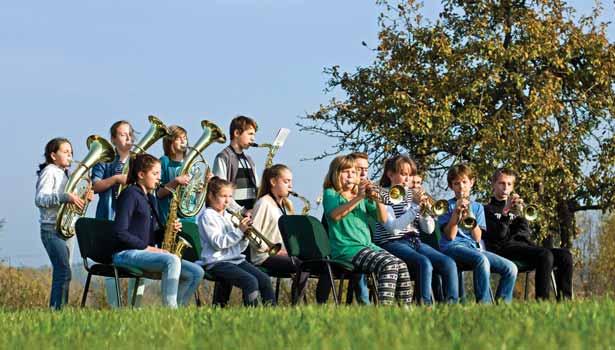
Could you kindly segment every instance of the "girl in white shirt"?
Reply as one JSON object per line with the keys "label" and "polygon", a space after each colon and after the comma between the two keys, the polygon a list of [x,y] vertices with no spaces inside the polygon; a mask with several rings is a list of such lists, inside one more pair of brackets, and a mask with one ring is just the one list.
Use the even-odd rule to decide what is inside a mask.
{"label": "girl in white shirt", "polygon": [[72,193],[65,193],[64,191],[68,176],[67,170],[70,166],[72,159],[72,147],[70,141],[64,138],[54,138],[48,142],[45,148],[45,162],[39,165],[38,176],[36,187],[35,204],[40,209],[41,239],[52,264],[52,278],[50,302],[50,308],[59,309],[68,302],[69,288],[71,277],[70,261],[75,239],[74,236],[68,239],[57,232],[56,227],[56,220],[59,208],[62,203],[72,203],[81,209],[84,205],[84,201],[78,196]]}
{"label": "girl in white shirt", "polygon": [[203,249],[201,255],[200,263],[215,277],[242,289],[244,304],[251,306],[258,305],[259,296],[264,304],[275,304],[275,298],[273,288],[269,276],[247,261],[242,253],[247,247],[249,243],[245,237],[244,233],[251,224],[251,220],[247,217],[242,220],[235,226],[232,215],[225,210],[232,200],[233,186],[230,182],[214,176],[208,183],[206,199],[206,208],[200,215],[198,219],[199,230]]}
{"label": "girl in white shirt", "polygon": [[[251,246],[250,259],[254,265],[261,266],[272,272],[285,273],[295,273],[297,264],[301,263],[298,259],[289,257],[283,244],[283,240],[278,225],[278,221],[281,216],[294,214],[294,209],[288,197],[292,189],[292,173],[288,167],[282,164],[277,164],[264,170],[257,198],[253,211],[253,226],[258,230],[271,242],[282,244],[283,248],[275,256],[270,256],[265,251],[266,246],[258,247]],[[292,301],[293,305],[303,297],[304,292],[310,273],[304,272],[299,277],[298,285],[294,278],[291,289]]]}

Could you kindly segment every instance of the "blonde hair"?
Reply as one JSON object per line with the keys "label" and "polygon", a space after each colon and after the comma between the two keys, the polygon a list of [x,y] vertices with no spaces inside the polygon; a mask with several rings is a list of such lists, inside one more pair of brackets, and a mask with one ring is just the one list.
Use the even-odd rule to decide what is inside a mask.
{"label": "blonde hair", "polygon": [[355,157],[348,155],[342,155],[334,158],[330,164],[328,172],[324,180],[323,189],[333,188],[338,192],[340,192],[342,188],[342,185],[340,181],[340,176],[342,171],[350,168],[355,168]]}

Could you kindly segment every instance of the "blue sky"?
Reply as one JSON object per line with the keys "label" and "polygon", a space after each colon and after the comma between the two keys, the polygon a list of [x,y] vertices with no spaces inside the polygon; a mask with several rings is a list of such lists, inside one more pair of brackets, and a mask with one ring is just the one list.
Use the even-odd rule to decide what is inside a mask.
{"label": "blue sky", "polygon": [[[200,135],[199,122],[203,119],[214,121],[227,132],[230,119],[239,113],[253,116],[259,123],[258,142],[271,141],[279,127],[288,127],[293,131],[275,160],[287,164],[294,170],[295,190],[313,200],[318,196],[329,160],[300,162],[300,158],[316,155],[332,144],[327,138],[298,132],[296,125],[299,116],[315,110],[332,96],[323,93],[327,77],[322,72],[323,68],[336,64],[349,71],[371,62],[373,55],[361,42],[376,46],[378,8],[373,1],[270,0],[166,1],[3,1],[0,5],[0,112],[3,132],[0,143],[6,161],[0,176],[3,190],[0,202],[0,216],[8,221],[0,235],[0,260],[10,261],[11,265],[39,266],[49,263],[39,237],[38,211],[33,203],[36,165],[41,161],[44,145],[52,137],[65,136],[73,141],[76,160],[86,154],[85,139],[89,134],[100,134],[108,139],[108,127],[118,119],[130,119],[137,131],[146,132],[148,114],[158,115],[166,124],[179,124],[185,127],[193,141]],[[262,168],[266,151],[252,150],[256,163]],[[214,144],[206,152],[210,159],[224,146]],[[583,12],[588,12],[589,4],[573,0],[573,5]],[[613,18],[613,5],[605,3],[605,18]],[[433,17],[437,6],[429,3],[424,12]],[[160,156],[162,148],[158,144],[151,152]],[[609,39],[615,39],[614,26],[609,27]],[[95,203],[91,204],[89,213],[93,214]]]}

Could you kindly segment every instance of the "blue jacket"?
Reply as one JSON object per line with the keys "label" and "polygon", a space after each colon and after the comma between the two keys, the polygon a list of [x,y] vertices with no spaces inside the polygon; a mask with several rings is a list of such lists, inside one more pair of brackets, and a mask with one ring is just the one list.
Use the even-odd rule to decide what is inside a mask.
{"label": "blue jacket", "polygon": [[152,246],[162,242],[162,232],[158,230],[157,216],[158,216],[156,199],[153,195],[144,193],[141,187],[137,185],[130,185],[121,193],[116,204],[116,212],[113,230],[116,236],[116,252],[133,249],[145,249],[148,245]]}

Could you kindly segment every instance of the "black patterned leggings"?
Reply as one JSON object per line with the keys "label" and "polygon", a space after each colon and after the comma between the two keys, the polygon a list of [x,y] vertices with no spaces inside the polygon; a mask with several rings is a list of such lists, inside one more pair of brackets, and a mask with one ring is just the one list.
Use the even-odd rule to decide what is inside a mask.
{"label": "black patterned leggings", "polygon": [[357,253],[352,259],[352,263],[359,271],[369,273],[376,273],[378,281],[378,292],[379,302],[384,305],[389,305],[393,304],[396,297],[401,304],[410,304],[412,301],[411,281],[407,266],[404,262],[393,255],[385,251],[376,251],[370,248],[364,248]]}

